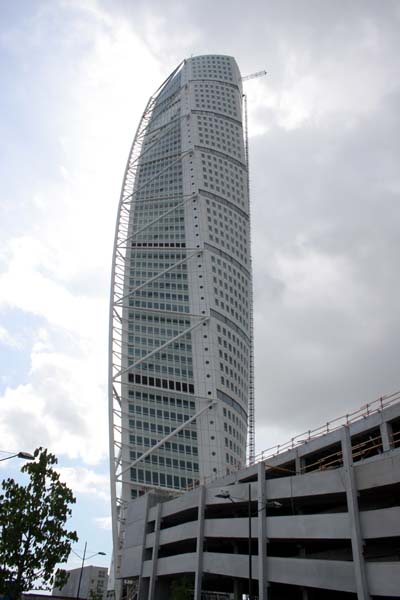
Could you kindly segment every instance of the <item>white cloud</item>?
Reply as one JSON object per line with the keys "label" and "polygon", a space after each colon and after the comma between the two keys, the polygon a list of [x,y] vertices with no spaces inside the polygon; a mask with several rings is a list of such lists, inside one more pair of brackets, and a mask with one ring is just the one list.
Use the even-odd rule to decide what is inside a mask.
{"label": "white cloud", "polygon": [[[59,327],[83,338],[88,337],[93,339],[99,335],[98,323],[106,320],[107,306],[104,298],[88,298],[84,293],[69,290],[71,285],[67,279],[62,279],[61,273],[62,269],[59,265],[61,260],[57,254],[57,250],[50,245],[27,236],[20,238],[15,238],[9,242],[9,256],[7,270],[0,274],[0,307],[7,308],[16,308],[26,313],[30,313],[43,317],[52,327]],[[85,272],[87,264],[81,269]]]}
{"label": "white cloud", "polygon": [[107,454],[107,405],[104,381],[105,376],[98,377],[99,369],[106,373],[106,363],[97,362],[95,353],[90,353],[90,347],[79,351],[76,356],[48,349],[48,345],[41,341],[33,347],[31,358],[31,368],[29,382],[12,388],[7,387],[0,400],[2,408],[2,420],[0,424],[1,437],[5,446],[12,448],[23,448],[30,451],[39,446],[47,447],[56,454],[64,454],[72,458],[79,457],[87,463],[96,463]]}
{"label": "white cloud", "polygon": [[1,325],[0,326],[0,343],[5,345],[11,348],[21,348],[21,344],[20,343],[6,328]]}
{"label": "white cloud", "polygon": [[107,516],[103,517],[98,517],[94,518],[94,522],[96,523],[99,528],[106,530],[111,530],[112,525],[111,516]]}
{"label": "white cloud", "polygon": [[392,3],[362,2],[338,12],[332,3],[319,3],[316,10],[292,3],[289,11],[283,3],[260,3],[244,22],[222,3],[170,2],[167,9],[161,4],[106,2],[44,2],[34,18],[19,21],[0,40],[18,68],[18,79],[3,85],[21,127],[14,127],[3,141],[10,156],[16,146],[14,170],[5,174],[12,184],[0,208],[2,236],[0,307],[40,316],[43,331],[25,345],[32,364],[27,382],[6,390],[1,400],[4,418],[0,432],[9,448],[46,442],[53,450],[94,462],[105,456],[107,443],[106,408],[106,370],[108,282],[114,222],[123,168],[134,131],[147,99],[178,61],[194,52],[220,51],[235,55],[244,73],[266,68],[269,76],[248,83],[252,190],[256,297],[257,423],[261,447],[284,440],[296,430],[315,424],[390,390],[398,379],[399,328],[396,284],[398,265],[398,125],[398,23]]}
{"label": "white cloud", "polygon": [[[48,446],[53,452],[93,463],[106,456],[108,443],[106,382],[107,378],[108,290],[114,225],[123,170],[138,118],[148,97],[163,76],[151,53],[126,21],[109,16],[98,8],[97,2],[68,3],[46,3],[27,24],[4,37],[8,50],[24,60],[28,70],[35,73],[32,92],[49,97],[46,110],[30,116],[53,124],[52,141],[57,147],[56,154],[47,156],[47,176],[25,181],[25,193],[8,199],[18,215],[24,215],[23,227],[16,221],[10,221],[4,229],[2,253],[0,259],[0,310],[23,314],[24,329],[30,316],[41,319],[43,327],[26,340],[24,351],[30,358],[31,368],[20,385],[6,388],[0,400],[2,407],[1,437],[5,446],[31,449],[39,445]],[[62,8],[69,27],[62,30],[62,43],[53,38],[52,23]],[[3,343],[14,343],[6,328],[1,328],[0,339]],[[61,66],[56,63],[47,45],[57,49]],[[54,93],[60,96],[60,103],[53,105]],[[36,53],[42,47],[39,66]],[[24,45],[18,43],[23,37]]]}
{"label": "white cloud", "polygon": [[100,498],[108,501],[109,497],[109,479],[107,474],[98,473],[92,470],[82,467],[63,467],[58,469],[62,480],[73,490],[74,494],[86,494]]}

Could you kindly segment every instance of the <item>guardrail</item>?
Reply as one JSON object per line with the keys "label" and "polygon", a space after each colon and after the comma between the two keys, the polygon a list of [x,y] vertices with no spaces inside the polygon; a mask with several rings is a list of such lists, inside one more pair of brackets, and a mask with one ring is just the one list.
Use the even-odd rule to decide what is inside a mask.
{"label": "guardrail", "polygon": [[315,429],[306,431],[292,438],[283,444],[279,444],[264,450],[256,455],[254,459],[249,465],[255,464],[264,460],[270,459],[282,453],[295,448],[309,442],[314,439],[320,437],[338,429],[345,425],[347,425],[381,411],[385,408],[400,401],[400,390],[392,394],[384,396],[364,405],[357,410],[330,421],[325,424]]}

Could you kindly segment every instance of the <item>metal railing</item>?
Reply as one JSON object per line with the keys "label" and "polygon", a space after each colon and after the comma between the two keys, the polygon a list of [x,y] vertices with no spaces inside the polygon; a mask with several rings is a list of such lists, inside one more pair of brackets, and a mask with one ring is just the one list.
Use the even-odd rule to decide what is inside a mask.
{"label": "metal railing", "polygon": [[400,401],[400,390],[392,394],[384,396],[364,405],[354,412],[338,417],[315,429],[306,431],[292,438],[283,444],[279,444],[264,450],[256,455],[251,465],[274,457],[287,451],[309,442],[312,440],[327,434],[340,428],[345,425],[347,425],[381,411],[385,408]]}
{"label": "metal railing", "polygon": [[[256,455],[255,460],[250,464],[255,464],[262,461],[270,459],[292,449],[307,443],[312,440],[371,415],[380,412],[387,407],[400,402],[400,391],[384,396],[364,405],[357,410],[337,418],[328,422],[324,425],[317,428],[298,435],[292,438],[286,443],[269,448]],[[353,456],[353,460],[357,461],[367,457],[373,450],[382,451],[382,441],[380,435],[375,437],[364,440],[352,448]],[[338,467],[342,462],[342,455],[341,450],[320,458],[313,463],[308,464],[303,466],[303,472],[328,469]],[[210,476],[195,480],[181,492],[191,491],[203,483],[205,485],[219,478],[217,476]],[[393,447],[400,447],[400,431],[391,433],[391,438]]]}

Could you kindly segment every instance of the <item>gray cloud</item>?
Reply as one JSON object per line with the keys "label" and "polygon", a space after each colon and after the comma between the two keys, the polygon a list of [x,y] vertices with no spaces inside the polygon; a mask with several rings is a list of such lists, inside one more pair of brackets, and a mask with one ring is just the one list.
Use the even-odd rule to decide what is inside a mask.
{"label": "gray cloud", "polygon": [[[361,118],[347,131],[341,127],[341,114],[322,128],[308,125],[290,132],[274,127],[265,137],[255,139],[252,144],[253,202],[258,225],[254,227],[257,380],[258,422],[277,422],[282,427],[303,429],[353,409],[378,396],[399,389],[399,344],[400,334],[398,266],[400,255],[399,239],[400,211],[400,178],[395,165],[398,155],[399,125],[396,97],[392,93],[370,116]],[[321,297],[311,285],[315,277],[324,279],[324,273],[307,274],[295,264],[304,256],[320,257],[323,265],[339,260],[338,281]],[[270,278],[280,256],[289,257],[304,287],[300,296],[283,277]],[[310,260],[305,262],[311,269],[316,263]],[[257,173],[266,173],[264,181]]]}
{"label": "gray cloud", "polygon": [[87,432],[86,422],[81,413],[80,401],[83,405],[84,401],[80,396],[80,391],[68,389],[69,385],[70,371],[50,364],[44,364],[35,370],[32,377],[32,382],[36,395],[45,400],[45,406],[44,413],[53,420],[55,425],[58,430],[67,432],[73,435],[84,436]]}
{"label": "gray cloud", "polygon": [[[197,53],[217,52],[235,55],[243,74],[267,68],[268,78],[247,84],[251,131],[251,187],[252,191],[255,292],[257,424],[263,437],[258,439],[258,447],[271,446],[269,436],[284,436],[312,427],[399,387],[398,365],[400,330],[398,281],[400,210],[399,144],[400,57],[400,4],[395,0],[324,0],[278,0],[243,2],[188,1],[98,0],[97,4],[114,22],[117,18],[143,40],[161,67],[145,95],[149,96],[159,84],[159,72],[169,73],[182,58]],[[59,3],[69,21],[63,21],[51,2],[43,4],[52,15],[50,31],[32,37],[34,62],[28,62],[31,75],[24,72],[24,60],[19,60],[20,72],[10,68],[8,89],[12,100],[12,78],[39,80],[35,95],[22,89],[21,102],[27,111],[28,135],[42,148],[47,143],[41,163],[30,149],[8,147],[9,162],[31,164],[31,154],[39,179],[54,143],[52,129],[63,132],[57,125],[61,109],[95,102],[95,95],[70,95],[75,88],[73,76],[88,48],[99,46],[98,30],[91,29],[91,9],[84,20],[85,2],[75,15],[75,3]],[[130,69],[126,69],[128,95],[134,100],[144,92],[142,81],[136,79],[142,57],[133,53]],[[68,428],[82,430],[83,425],[61,400],[52,406],[54,421],[68,420]],[[114,153],[127,154],[100,135],[105,123],[98,122],[98,145],[111,148],[103,164],[111,165],[107,176],[116,177]],[[24,230],[32,217],[25,207],[17,220],[12,203],[7,203],[4,222]],[[18,198],[24,198],[27,184],[15,176],[10,179]],[[100,19],[98,27],[113,39],[112,24]],[[134,133],[140,113],[123,122]],[[52,378],[45,377],[46,394],[55,392]],[[25,31],[14,43],[19,52],[26,42]],[[104,212],[112,205],[111,190],[104,200]],[[69,284],[81,289],[82,277],[78,275]],[[52,30],[62,22],[69,25],[57,35]],[[114,119],[118,109],[112,105],[106,119]],[[44,61],[43,50],[51,40],[52,46]],[[95,164],[93,180],[103,179]],[[5,129],[12,140],[14,123]],[[88,80],[96,76],[89,69]],[[65,158],[59,147],[59,160]],[[109,44],[103,52],[108,57]]]}
{"label": "gray cloud", "polygon": [[[269,76],[259,82],[262,93],[248,85],[251,123],[256,134],[259,127],[265,132],[251,139],[251,187],[252,191],[255,292],[257,423],[264,436],[307,429],[400,387],[399,367],[400,333],[398,268],[400,253],[399,99],[400,5],[394,1],[359,0],[332,2],[316,0],[253,2],[244,7],[242,2],[170,2],[152,1],[151,6],[139,0],[134,3],[114,2],[113,7],[149,45],[167,72],[181,59],[193,53],[218,52],[235,55],[243,74],[266,68]],[[271,445],[268,439],[258,439],[258,447]]]}

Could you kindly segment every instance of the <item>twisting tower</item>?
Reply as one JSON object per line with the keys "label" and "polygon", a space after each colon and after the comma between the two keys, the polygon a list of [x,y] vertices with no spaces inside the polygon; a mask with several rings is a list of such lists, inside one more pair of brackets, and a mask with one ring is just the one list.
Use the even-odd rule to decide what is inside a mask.
{"label": "twisting tower", "polygon": [[126,504],[151,487],[176,493],[207,479],[230,472],[245,463],[252,367],[251,278],[249,204],[247,156],[244,140],[241,75],[234,59],[226,56],[207,55],[188,59],[179,65],[150,99],[143,114],[129,155],[119,204],[113,256],[110,311],[109,386],[110,460],[115,574],[118,578]]}

